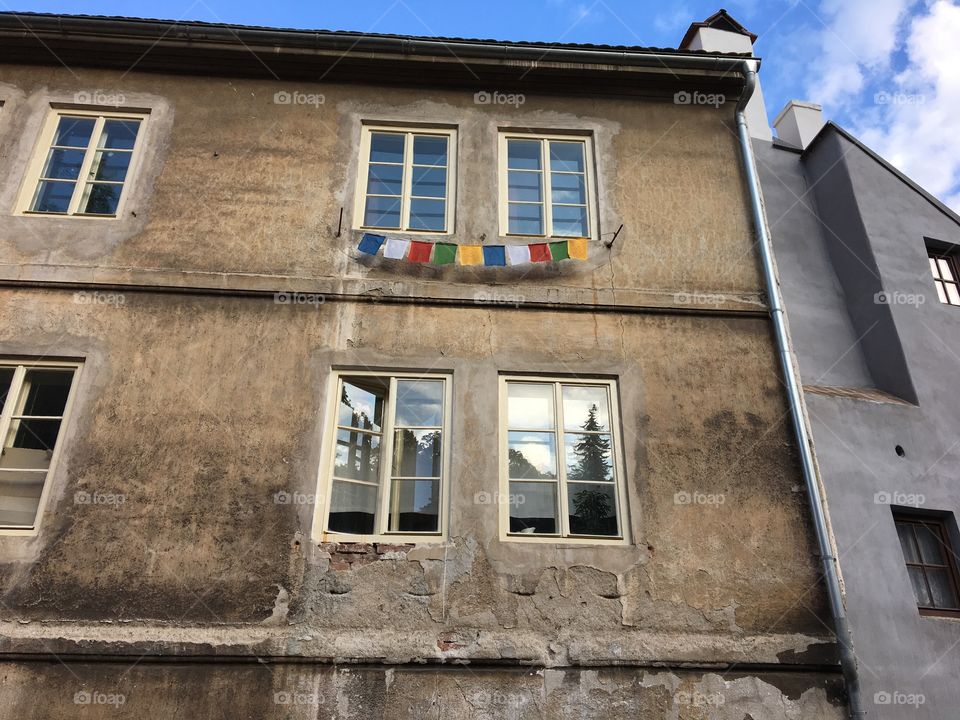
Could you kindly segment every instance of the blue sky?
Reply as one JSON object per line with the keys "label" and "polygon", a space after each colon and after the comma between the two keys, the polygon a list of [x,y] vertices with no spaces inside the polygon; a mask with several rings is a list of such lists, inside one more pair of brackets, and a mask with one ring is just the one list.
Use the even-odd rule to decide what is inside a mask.
{"label": "blue sky", "polygon": [[[771,118],[791,97],[823,104],[826,117],[846,127],[954,208],[960,206],[960,97],[960,0],[723,0],[726,9],[759,37],[754,50],[764,61],[760,77]],[[117,15],[317,29],[335,29],[408,34],[675,47],[690,22],[704,19],[718,9],[720,1],[682,0],[672,3],[631,0],[485,0],[481,3],[450,0],[368,0],[307,2],[231,0],[67,0],[0,0],[4,10]]]}

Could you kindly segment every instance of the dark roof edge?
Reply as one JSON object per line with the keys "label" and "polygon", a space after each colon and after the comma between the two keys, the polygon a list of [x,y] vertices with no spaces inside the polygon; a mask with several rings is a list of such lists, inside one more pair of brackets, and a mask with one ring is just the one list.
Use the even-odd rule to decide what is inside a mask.
{"label": "dark roof edge", "polygon": [[720,10],[701,22],[695,22],[690,25],[682,39],[678,47],[682,48],[688,45],[692,40],[697,30],[701,28],[714,27],[722,21],[728,23],[737,32],[750,38],[752,44],[758,40],[758,35],[750,31],[738,21],[729,14],[725,9],[721,8]]}
{"label": "dark roof edge", "polygon": [[849,132],[832,121],[828,121],[809,144],[803,152],[804,156],[830,131],[834,131],[855,145],[925,199],[937,209],[960,226],[960,215],[937,198]]}
{"label": "dark roof edge", "polygon": [[627,46],[606,46],[528,42],[513,42],[456,38],[375,34],[345,31],[285,29],[191,21],[154,20],[119,17],[8,12],[0,12],[0,36],[11,33],[25,34],[52,33],[96,43],[100,40],[126,37],[154,41],[157,45],[191,42],[241,47],[270,45],[274,48],[306,49],[357,53],[392,52],[410,56],[448,56],[510,60],[549,61],[552,55],[564,55],[560,60],[605,65],[646,65],[710,71],[730,71],[745,59],[759,60],[748,54],[721,53]]}

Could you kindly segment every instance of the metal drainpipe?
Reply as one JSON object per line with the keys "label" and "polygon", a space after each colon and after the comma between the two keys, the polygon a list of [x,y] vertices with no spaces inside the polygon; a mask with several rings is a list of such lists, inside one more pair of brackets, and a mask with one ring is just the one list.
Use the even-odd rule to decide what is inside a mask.
{"label": "metal drainpipe", "polygon": [[744,112],[757,84],[755,60],[745,60],[742,65],[746,85],[736,108],[735,116],[749,191],[752,214],[758,237],[763,270],[781,366],[787,388],[796,441],[800,451],[803,473],[812,513],[839,649],[841,665],[848,694],[851,718],[865,718],[866,713],[861,704],[857,663],[852,644],[852,636],[846,614],[838,575],[837,562],[828,534],[825,512],[818,486],[814,461],[804,416],[804,408],[801,387],[792,358],[792,350],[785,323],[781,295],[772,258],[772,248],[764,213],[752,146]]}

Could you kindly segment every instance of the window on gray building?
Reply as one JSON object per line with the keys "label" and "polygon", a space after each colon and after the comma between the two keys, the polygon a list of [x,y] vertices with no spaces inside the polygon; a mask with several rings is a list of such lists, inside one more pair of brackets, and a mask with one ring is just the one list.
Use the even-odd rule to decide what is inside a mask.
{"label": "window on gray building", "polygon": [[942,614],[960,614],[960,593],[958,589],[956,557],[951,544],[945,521],[940,516],[912,515],[895,515],[895,522],[911,583],[921,614],[937,615]]}

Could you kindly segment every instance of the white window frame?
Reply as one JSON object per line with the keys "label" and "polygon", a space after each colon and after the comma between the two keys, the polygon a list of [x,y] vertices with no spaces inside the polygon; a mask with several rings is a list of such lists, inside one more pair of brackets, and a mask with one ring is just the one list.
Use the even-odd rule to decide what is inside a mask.
{"label": "white window frame", "polygon": [[[337,370],[332,372],[329,383],[324,438],[319,470],[313,531],[313,538],[320,542],[342,542],[425,543],[442,541],[448,534],[448,502],[451,469],[452,375],[448,373],[426,372]],[[392,490],[392,472],[397,380],[419,380],[444,381],[444,388],[441,460],[440,496],[439,503],[439,532],[410,533],[390,532],[385,530]],[[333,472],[336,450],[341,381],[351,377],[369,377],[389,380],[388,398],[384,410],[381,439],[380,484],[378,492],[377,512],[374,523],[374,533],[367,535],[327,530],[333,484]]]}
{"label": "white window frame", "polygon": [[20,395],[27,370],[34,369],[73,369],[72,379],[50,463],[45,475],[43,488],[38,503],[37,513],[32,527],[0,525],[0,536],[35,536],[39,531],[53,479],[55,475],[64,442],[63,438],[69,424],[83,363],[78,361],[55,361],[7,358],[0,358],[0,367],[15,368],[14,376],[0,415],[0,445],[5,446],[11,425],[14,406],[20,402]]}
{"label": "white window frame", "polygon": [[[360,150],[354,206],[354,229],[368,231],[372,233],[397,233],[417,235],[438,236],[450,235],[454,233],[457,175],[457,129],[452,127],[438,127],[407,125],[384,125],[364,124],[361,129]],[[446,137],[448,141],[447,164],[447,179],[445,203],[445,226],[443,230],[410,229],[410,213],[413,159],[413,139],[415,135],[429,135]],[[401,224],[399,228],[389,228],[364,225],[370,158],[371,137],[373,133],[405,135],[403,174],[401,194]]]}
{"label": "white window frame", "polygon": [[[149,114],[145,111],[115,111],[95,109],[79,109],[51,108],[44,122],[25,175],[17,201],[16,214],[28,216],[109,220],[120,217],[131,186],[136,175]],[[114,119],[125,120],[138,120],[140,124],[128,168],[115,215],[81,213],[79,209],[89,178],[90,171],[98,148],[96,143],[102,134],[105,121]],[[59,213],[32,210],[39,187],[41,177],[60,119],[66,117],[94,117],[96,121],[78,176],[67,212]]]}
{"label": "white window frame", "polygon": [[[598,216],[597,194],[594,190],[596,181],[593,152],[592,135],[583,133],[558,134],[554,133],[534,133],[517,130],[501,129],[498,134],[498,198],[500,235],[506,237],[528,237],[543,238],[551,241],[577,239],[573,236],[553,234],[552,191],[551,171],[549,165],[549,142],[581,142],[584,146],[584,174],[586,209],[588,232],[585,237],[589,240],[597,240]],[[540,140],[544,225],[544,234],[538,235],[509,232],[508,140]]]}
{"label": "white window frame", "polygon": [[[618,387],[616,379],[587,378],[538,375],[501,375],[499,379],[499,478],[500,540],[508,542],[550,543],[560,545],[630,545],[630,530],[626,492],[626,481],[622,462],[620,416],[618,401]],[[513,533],[509,532],[509,504],[506,500],[510,497],[508,415],[508,385],[512,382],[530,384],[554,384],[554,416],[557,454],[559,534],[533,534]],[[602,387],[607,390],[610,405],[611,445],[619,535],[615,537],[575,535],[569,534],[569,519],[567,515],[567,477],[565,455],[562,398],[562,385]]]}

